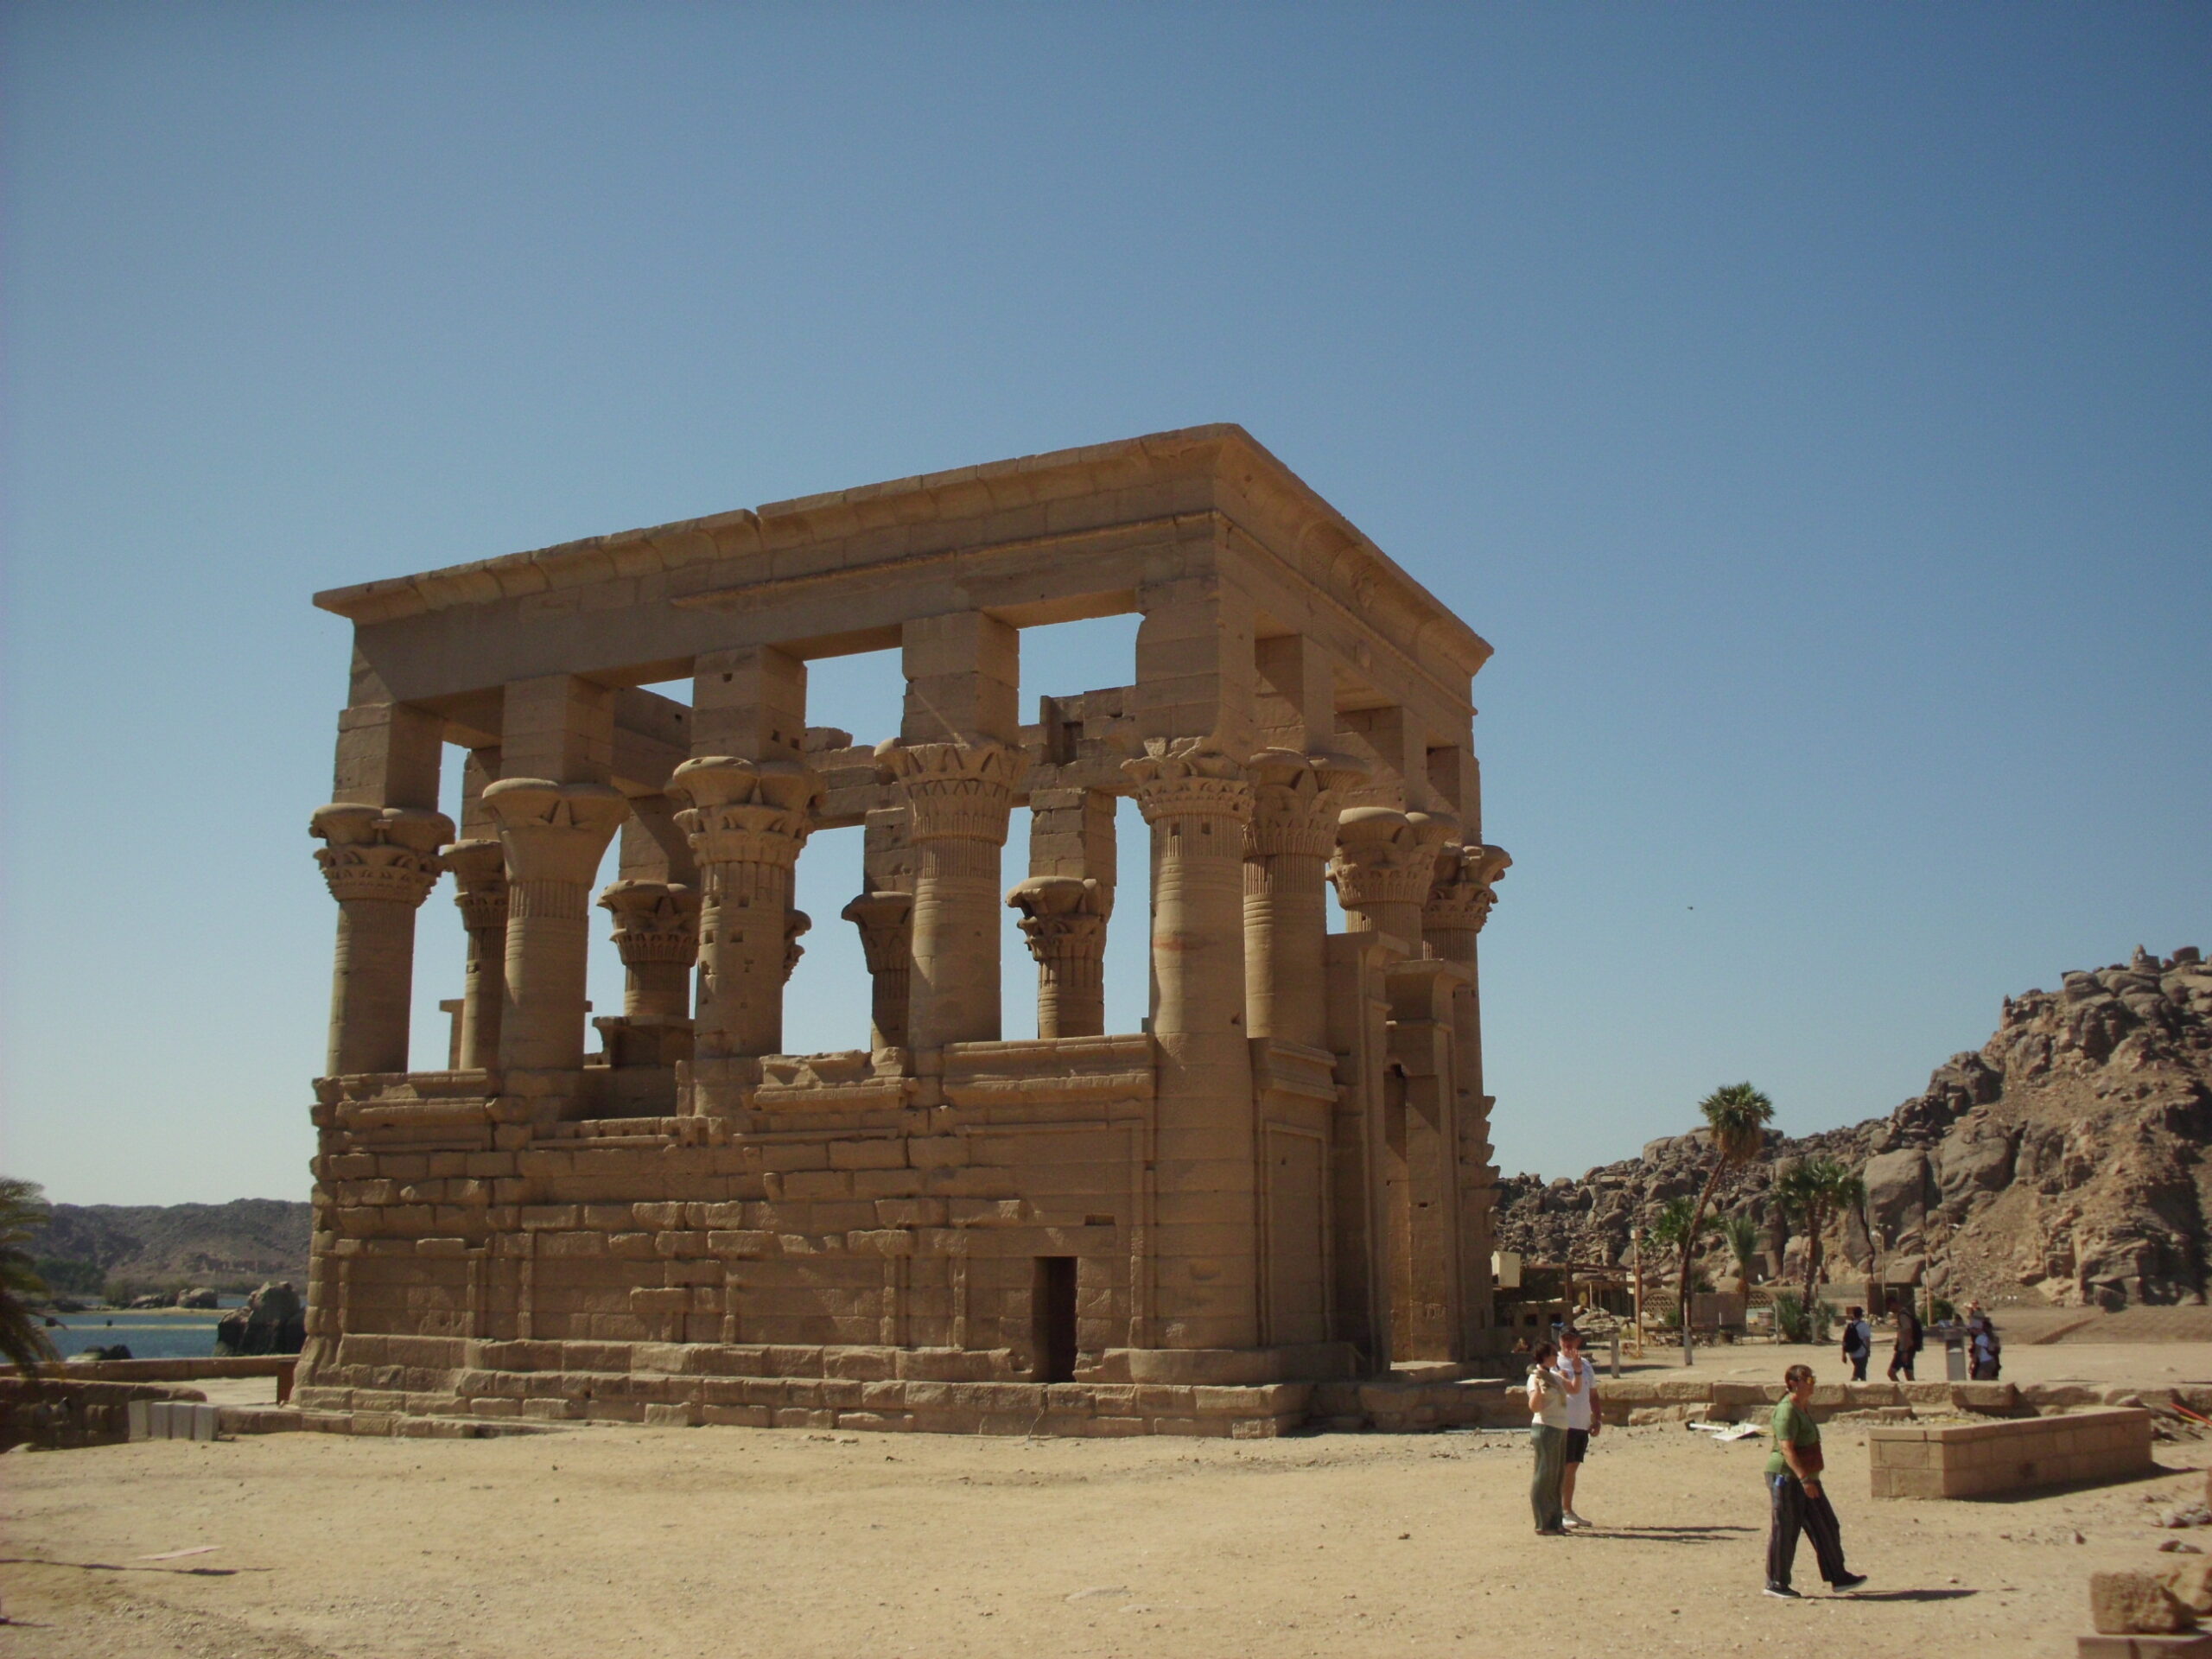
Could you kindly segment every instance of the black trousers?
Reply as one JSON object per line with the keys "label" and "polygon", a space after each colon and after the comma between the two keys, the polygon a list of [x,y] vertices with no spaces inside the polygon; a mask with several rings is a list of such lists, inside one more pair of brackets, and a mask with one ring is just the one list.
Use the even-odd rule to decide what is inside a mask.
{"label": "black trousers", "polygon": [[1850,1362],[1853,1369],[1853,1381],[1866,1381],[1866,1371],[1870,1356],[1861,1354],[1850,1357]]}
{"label": "black trousers", "polygon": [[1895,1382],[1901,1370],[1906,1380],[1914,1380],[1914,1370],[1917,1350],[1894,1350],[1888,1372],[1889,1379]]}
{"label": "black trousers", "polygon": [[1823,1489],[1817,1497],[1808,1495],[1800,1478],[1789,1472],[1767,1477],[1771,1498],[1771,1519],[1765,1572],[1770,1586],[1789,1586],[1799,1535],[1802,1531],[1812,1541],[1821,1579],[1831,1585],[1847,1576],[1838,1520]]}

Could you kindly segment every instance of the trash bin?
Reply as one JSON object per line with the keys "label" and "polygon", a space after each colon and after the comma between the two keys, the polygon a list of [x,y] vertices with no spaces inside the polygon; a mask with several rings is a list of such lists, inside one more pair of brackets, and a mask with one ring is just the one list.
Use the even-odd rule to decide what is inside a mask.
{"label": "trash bin", "polygon": [[1949,1382],[1964,1382],[1969,1380],[1969,1371],[1967,1351],[1962,1337],[1953,1335],[1945,1339],[1947,1377]]}

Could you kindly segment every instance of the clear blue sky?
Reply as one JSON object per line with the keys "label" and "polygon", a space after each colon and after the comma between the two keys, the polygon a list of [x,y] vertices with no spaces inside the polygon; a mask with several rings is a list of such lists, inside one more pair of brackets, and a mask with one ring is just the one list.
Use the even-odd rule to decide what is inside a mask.
{"label": "clear blue sky", "polygon": [[[1476,688],[1491,836],[1516,858],[1483,946],[1490,1071],[1503,1166],[1567,1173],[1681,1128],[1711,1087],[1748,1077],[1802,1130],[1886,1110],[1993,1026],[1999,997],[2146,946],[2212,945],[2212,10],[2202,6],[728,6],[14,3],[0,15],[5,331],[5,1166],[77,1203],[305,1196],[334,919],[305,823],[325,795],[347,633],[307,602],[315,589],[846,485],[1214,420],[1241,422],[1496,645]],[[857,852],[830,836],[810,855],[802,900],[817,918],[791,1046],[845,1046],[865,1022],[839,903],[856,887]],[[1126,678],[1126,629],[1031,648],[1029,696]],[[893,718],[885,663],[861,658],[818,674],[816,719],[880,736]],[[425,906],[419,1003],[458,994],[460,934],[443,891]],[[1116,1025],[1141,1009],[1141,882],[1125,887]],[[1027,957],[1008,950],[1008,1029],[1027,1020]],[[600,1010],[620,1000],[610,948],[598,949]]]}

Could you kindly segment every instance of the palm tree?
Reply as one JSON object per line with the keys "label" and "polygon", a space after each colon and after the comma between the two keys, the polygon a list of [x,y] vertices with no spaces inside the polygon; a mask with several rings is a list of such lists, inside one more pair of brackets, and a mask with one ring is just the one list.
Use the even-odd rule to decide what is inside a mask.
{"label": "palm tree", "polygon": [[[1721,1087],[1700,1102],[1699,1109],[1706,1122],[1716,1156],[1692,1211],[1688,1231],[1693,1240],[1701,1236],[1707,1211],[1724,1172],[1748,1164],[1764,1150],[1765,1129],[1775,1110],[1770,1098],[1746,1082]],[[1690,1363],[1693,1351],[1689,1314],[1692,1267],[1688,1249],[1681,1263],[1680,1294],[1685,1363]]]}
{"label": "palm tree", "polygon": [[1747,1292],[1752,1281],[1753,1262],[1759,1246],[1759,1228],[1751,1216],[1747,1214],[1723,1217],[1718,1230],[1737,1266],[1741,1284]]}
{"label": "palm tree", "polygon": [[39,1185],[22,1179],[0,1176],[0,1356],[20,1369],[35,1385],[36,1366],[58,1357],[30,1306],[30,1299],[45,1295],[46,1287],[35,1270],[28,1243],[44,1226],[49,1212]]}
{"label": "palm tree", "polygon": [[[1694,1260],[1699,1248],[1711,1233],[1711,1226],[1700,1224],[1694,1215],[1691,1198],[1679,1196],[1663,1204],[1644,1231],[1645,1239],[1657,1249],[1675,1251],[1687,1275],[1694,1272]],[[1679,1312],[1687,1318],[1687,1302]]]}
{"label": "palm tree", "polygon": [[1793,1163],[1777,1175],[1775,1188],[1777,1200],[1802,1223],[1808,1241],[1804,1282],[1804,1306],[1811,1307],[1823,1257],[1823,1230],[1828,1217],[1865,1204],[1866,1195],[1862,1177],[1835,1158],[1818,1154]]}

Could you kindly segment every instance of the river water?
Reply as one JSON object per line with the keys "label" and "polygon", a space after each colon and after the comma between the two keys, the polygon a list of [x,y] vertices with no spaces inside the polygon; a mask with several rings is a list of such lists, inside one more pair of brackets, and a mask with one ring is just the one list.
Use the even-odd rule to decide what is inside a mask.
{"label": "river water", "polygon": [[[64,1328],[48,1328],[47,1333],[62,1358],[71,1358],[91,1345],[127,1344],[133,1358],[190,1358],[213,1356],[219,1312],[202,1310],[130,1311],[127,1310],[95,1310],[58,1316]],[[222,1312],[243,1305],[245,1299],[238,1295],[221,1298]]]}

